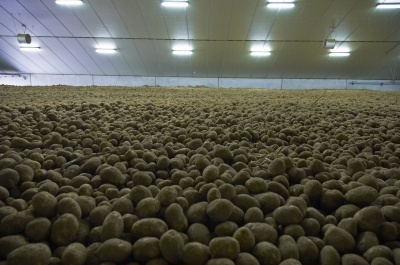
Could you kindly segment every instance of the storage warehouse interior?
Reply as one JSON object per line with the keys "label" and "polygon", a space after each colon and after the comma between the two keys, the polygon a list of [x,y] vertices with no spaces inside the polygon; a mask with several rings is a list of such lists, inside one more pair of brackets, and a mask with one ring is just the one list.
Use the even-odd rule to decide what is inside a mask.
{"label": "storage warehouse interior", "polygon": [[5,0],[0,2],[0,265],[84,265],[166,265],[173,264],[196,265],[307,265],[400,264],[400,0],[203,0],[173,1],[147,0]]}

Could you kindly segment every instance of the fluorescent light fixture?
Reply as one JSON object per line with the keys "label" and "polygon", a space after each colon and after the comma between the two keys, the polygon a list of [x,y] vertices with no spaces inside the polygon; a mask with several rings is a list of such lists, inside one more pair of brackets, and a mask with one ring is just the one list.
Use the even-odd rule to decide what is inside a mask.
{"label": "fluorescent light fixture", "polygon": [[280,8],[285,9],[292,8],[296,5],[292,2],[271,2],[271,1],[267,3],[267,7],[270,8],[278,8],[276,9]]}
{"label": "fluorescent light fixture", "polygon": [[329,56],[332,57],[345,57],[350,56],[350,53],[348,52],[333,52],[329,53]]}
{"label": "fluorescent light fixture", "polygon": [[39,51],[40,49],[40,47],[31,47],[23,46],[25,47],[20,47],[20,50],[27,51]]}
{"label": "fluorescent light fixture", "polygon": [[377,8],[382,9],[399,9],[400,7],[400,2],[396,3],[381,3],[377,5]]}
{"label": "fluorescent light fixture", "polygon": [[167,7],[181,7],[179,8],[187,7],[188,5],[188,3],[183,1],[164,1],[163,3],[162,1],[162,6]]}
{"label": "fluorescent light fixture", "polygon": [[110,54],[115,53],[116,51],[115,49],[109,48],[97,48],[96,51],[97,53]]}
{"label": "fluorescent light fixture", "polygon": [[250,54],[253,56],[268,56],[272,54],[268,51],[252,51]]}
{"label": "fluorescent light fixture", "polygon": [[192,50],[173,50],[173,54],[180,55],[190,55],[192,54]]}
{"label": "fluorescent light fixture", "polygon": [[80,0],[57,0],[55,1],[57,4],[64,5],[81,5],[84,3]]}

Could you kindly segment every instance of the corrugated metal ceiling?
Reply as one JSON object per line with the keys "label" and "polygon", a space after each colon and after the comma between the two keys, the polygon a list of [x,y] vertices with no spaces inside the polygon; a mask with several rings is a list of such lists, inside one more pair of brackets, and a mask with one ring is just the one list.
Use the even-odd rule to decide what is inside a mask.
{"label": "corrugated metal ceiling", "polygon": [[[94,75],[174,76],[185,77],[232,77],[255,78],[341,78],[364,79],[400,79],[400,71],[396,64],[400,59],[400,10],[376,10],[377,0],[298,0],[294,9],[267,9],[265,0],[190,0],[187,9],[169,9],[162,6],[159,0],[85,0],[82,6],[59,6],[52,0],[5,0],[0,2],[0,73],[32,73]],[[40,46],[41,50],[36,53],[20,51],[16,35],[25,31],[21,24],[26,25],[26,32],[32,35],[32,44]],[[328,56],[329,50],[323,48],[322,43],[327,36],[337,39],[336,49],[348,49],[352,56],[344,58],[332,58]],[[95,53],[95,47],[108,44],[117,48],[117,53],[107,55]],[[251,57],[250,50],[263,47],[270,49],[272,54],[268,57]],[[172,49],[177,47],[191,47],[194,54],[187,56],[172,55]]]}

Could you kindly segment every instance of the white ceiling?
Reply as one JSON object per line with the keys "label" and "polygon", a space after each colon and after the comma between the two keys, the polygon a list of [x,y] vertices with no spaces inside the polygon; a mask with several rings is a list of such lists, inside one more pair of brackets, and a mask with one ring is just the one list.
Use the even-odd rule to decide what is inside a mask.
{"label": "white ceiling", "polygon": [[[54,0],[0,0],[0,73],[32,73],[57,74],[205,77],[280,78],[400,79],[400,50],[400,10],[379,10],[375,8],[378,0],[297,0],[295,8],[288,10],[267,9],[265,0],[190,0],[187,9],[169,9],[161,6],[160,0],[84,0],[83,6],[58,6]],[[21,24],[26,24],[26,32],[32,36],[32,45],[39,45],[42,49],[37,53],[21,51],[15,35],[25,32]],[[329,50],[323,48],[322,41],[329,36],[338,40],[336,49],[349,50],[352,56],[345,58],[333,58],[328,56]],[[117,53],[109,55],[95,53],[95,48],[100,45],[110,45],[117,48]],[[263,47],[270,49],[272,54],[268,57],[251,57],[250,50]],[[190,46],[194,54],[187,56],[172,55],[172,48]]]}

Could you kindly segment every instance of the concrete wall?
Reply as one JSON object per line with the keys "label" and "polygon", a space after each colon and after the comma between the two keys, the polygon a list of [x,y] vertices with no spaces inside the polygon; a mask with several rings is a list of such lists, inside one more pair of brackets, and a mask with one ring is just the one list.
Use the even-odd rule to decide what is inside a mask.
{"label": "concrete wall", "polygon": [[32,74],[10,75],[0,75],[0,84],[8,85],[27,86],[44,86],[59,85],[82,86],[90,86],[94,85],[99,86],[157,86],[204,86],[214,88],[253,88],[276,89],[361,89],[384,90],[400,90],[400,80],[396,80],[395,84],[390,85],[390,80],[363,80],[329,79],[257,79],[235,78],[199,78],[177,77],[146,77],[124,76],[102,76],[80,75],[54,75]]}

